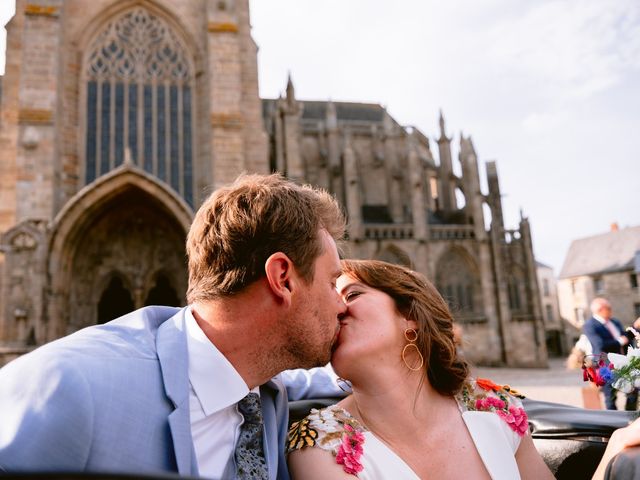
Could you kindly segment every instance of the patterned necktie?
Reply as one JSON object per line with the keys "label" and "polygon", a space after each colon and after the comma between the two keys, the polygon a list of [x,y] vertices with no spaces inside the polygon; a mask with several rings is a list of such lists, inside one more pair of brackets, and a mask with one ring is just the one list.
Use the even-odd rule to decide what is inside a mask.
{"label": "patterned necktie", "polygon": [[264,454],[263,441],[263,422],[260,399],[259,395],[255,393],[250,393],[238,403],[238,410],[244,416],[244,421],[240,428],[240,435],[235,450],[236,470],[236,479],[268,479],[268,470]]}

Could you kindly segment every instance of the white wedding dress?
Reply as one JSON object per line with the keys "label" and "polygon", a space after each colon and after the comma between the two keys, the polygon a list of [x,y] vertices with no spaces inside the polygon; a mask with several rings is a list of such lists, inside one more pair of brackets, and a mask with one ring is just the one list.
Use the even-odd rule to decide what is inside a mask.
{"label": "white wedding dress", "polygon": [[[363,480],[380,480],[384,479],[405,480],[418,480],[418,476],[401,458],[371,432],[366,430],[345,410],[334,405],[321,410],[314,409],[305,419],[293,425],[290,433],[289,450],[313,446],[325,449],[336,455],[344,441],[345,435],[351,434],[345,430],[345,424],[359,433],[365,438],[361,443],[362,453],[358,460],[363,469],[354,475]],[[474,382],[469,382],[464,399],[461,395],[456,397],[463,420],[472,438],[476,448],[488,472],[493,480],[508,480],[521,479],[515,457],[524,428],[518,433],[497,413],[495,408],[485,411],[473,409],[478,398],[498,398],[505,404],[502,410],[507,413],[511,407],[521,409],[521,402],[516,398],[505,391],[500,392],[483,390],[477,387]]]}

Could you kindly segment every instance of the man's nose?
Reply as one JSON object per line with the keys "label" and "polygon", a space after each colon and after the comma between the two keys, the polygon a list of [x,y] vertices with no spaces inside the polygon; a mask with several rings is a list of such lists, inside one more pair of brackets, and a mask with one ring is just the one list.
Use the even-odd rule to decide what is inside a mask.
{"label": "man's nose", "polygon": [[337,299],[338,305],[338,317],[340,318],[343,316],[347,309],[346,303],[343,300],[341,296],[336,292]]}

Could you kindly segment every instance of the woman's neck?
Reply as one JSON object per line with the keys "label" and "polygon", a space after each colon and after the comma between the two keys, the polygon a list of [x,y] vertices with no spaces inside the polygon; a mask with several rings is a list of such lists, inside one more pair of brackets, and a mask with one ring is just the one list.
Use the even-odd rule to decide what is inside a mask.
{"label": "woman's neck", "polygon": [[424,435],[424,429],[437,422],[442,416],[443,411],[451,408],[455,401],[451,397],[440,394],[431,386],[426,377],[420,386],[420,375],[407,372],[403,375],[388,377],[394,380],[375,383],[368,381],[361,384],[355,383],[353,389],[353,395],[344,401],[345,408],[361,422],[365,428],[389,443],[394,443],[394,439],[406,438],[407,432],[416,431],[416,425],[422,425],[420,430]]}

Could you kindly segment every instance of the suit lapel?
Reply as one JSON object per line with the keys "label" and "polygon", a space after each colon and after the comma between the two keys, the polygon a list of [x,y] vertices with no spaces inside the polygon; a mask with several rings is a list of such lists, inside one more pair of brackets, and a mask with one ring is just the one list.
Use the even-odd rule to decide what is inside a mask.
{"label": "suit lapel", "polygon": [[599,323],[600,327],[599,326],[602,336],[606,337],[604,338],[608,337],[613,340],[613,336],[608,328],[603,324]]}
{"label": "suit lapel", "polygon": [[276,416],[275,401],[275,395],[278,395],[277,386],[274,390],[274,386],[271,381],[260,387],[261,405],[264,424],[264,433],[263,438],[264,442],[264,452],[267,463],[270,479],[276,479],[278,471],[278,460],[280,449],[278,434],[278,424]]}
{"label": "suit lapel", "polygon": [[168,420],[171,432],[178,471],[180,475],[198,475],[191,433],[189,403],[188,355],[185,327],[184,308],[159,327],[156,342],[157,353],[161,367],[165,391],[168,397],[173,403],[175,410],[169,415]]}

